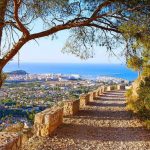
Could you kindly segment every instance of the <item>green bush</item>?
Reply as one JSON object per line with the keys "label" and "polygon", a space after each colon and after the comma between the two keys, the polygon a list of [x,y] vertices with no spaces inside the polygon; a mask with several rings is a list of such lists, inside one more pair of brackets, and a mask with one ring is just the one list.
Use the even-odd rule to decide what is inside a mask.
{"label": "green bush", "polygon": [[130,88],[132,89],[127,90],[126,94],[127,104],[127,109],[133,111],[135,114],[137,112],[135,106],[135,99],[136,99],[133,95],[133,91],[132,90],[134,89]]}
{"label": "green bush", "polygon": [[145,119],[150,119],[150,77],[145,77],[145,78],[142,82],[141,80],[140,86],[137,92],[138,92],[138,96],[139,94],[138,98],[137,103],[138,101],[137,105],[138,111],[139,109],[139,114],[143,117],[147,118]]}
{"label": "green bush", "polygon": [[144,126],[148,129],[150,129],[150,120],[145,120],[144,122]]}
{"label": "green bush", "polygon": [[127,91],[126,95],[127,99],[127,109],[132,111],[137,114],[138,114],[138,115],[144,122],[149,129],[150,127],[150,77],[146,77],[143,79],[141,79],[138,89],[136,92],[137,92],[138,96],[135,96],[133,93],[133,88],[131,88],[131,89]]}

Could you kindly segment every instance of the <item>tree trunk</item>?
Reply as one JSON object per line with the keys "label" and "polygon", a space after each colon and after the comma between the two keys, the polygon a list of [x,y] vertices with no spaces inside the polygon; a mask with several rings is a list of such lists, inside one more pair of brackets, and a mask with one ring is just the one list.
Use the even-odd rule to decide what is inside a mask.
{"label": "tree trunk", "polygon": [[7,74],[3,73],[3,69],[8,62],[15,56],[22,47],[22,46],[28,42],[29,40],[29,38],[25,37],[24,37],[20,38],[20,39],[12,48],[3,58],[4,59],[0,59],[0,89],[7,76]]}
{"label": "tree trunk", "polygon": [[[3,24],[5,16],[6,9],[8,0],[0,0],[0,24]],[[1,53],[1,48],[2,38],[3,26],[0,26],[0,51]]]}
{"label": "tree trunk", "polygon": [[1,70],[0,72],[0,88],[1,88],[3,83],[6,78],[6,74],[4,74]]}
{"label": "tree trunk", "polygon": [[[5,16],[6,9],[8,1],[9,0],[0,0],[0,22],[1,26],[0,27],[0,54],[1,56],[1,51],[2,51],[1,47],[2,41],[3,25]],[[0,89],[2,85],[4,80],[5,80],[6,76],[5,75],[2,71],[2,69],[0,66]]]}

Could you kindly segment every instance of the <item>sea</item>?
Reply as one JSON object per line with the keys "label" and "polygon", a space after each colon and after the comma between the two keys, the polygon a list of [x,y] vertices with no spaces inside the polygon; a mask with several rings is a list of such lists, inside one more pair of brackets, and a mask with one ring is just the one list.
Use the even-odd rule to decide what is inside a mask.
{"label": "sea", "polygon": [[62,74],[78,74],[82,77],[89,78],[96,78],[101,76],[105,76],[112,77],[121,78],[130,81],[132,81],[136,79],[138,75],[138,73],[133,71],[130,69],[124,64],[83,64],[69,63],[71,64],[65,63],[67,64],[63,63],[19,63],[21,64],[15,63],[10,63],[6,65],[4,69],[4,72],[9,72],[17,70],[23,70],[31,74],[43,74],[47,73]]}

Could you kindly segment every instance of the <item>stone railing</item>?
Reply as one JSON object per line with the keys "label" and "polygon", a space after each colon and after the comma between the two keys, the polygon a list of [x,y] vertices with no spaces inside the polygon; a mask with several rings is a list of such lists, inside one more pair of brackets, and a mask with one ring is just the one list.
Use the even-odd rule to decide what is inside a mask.
{"label": "stone railing", "polygon": [[90,102],[94,101],[93,96],[93,92],[88,92],[89,96],[89,100],[88,101]]}
{"label": "stone railing", "polygon": [[[118,85],[114,86],[115,85],[109,86],[111,85],[107,86],[101,86],[95,90],[86,94],[82,94],[78,100],[70,100],[62,101],[62,105],[54,106],[51,108],[49,108],[35,115],[34,126],[33,125],[34,130],[34,134],[37,136],[47,136],[49,135],[63,123],[63,116],[67,116],[76,115],[80,109],[82,109],[88,105],[88,103],[94,101],[97,97],[101,95],[105,92],[107,91],[118,90],[124,90],[126,86],[122,85]],[[0,132],[0,150],[19,150],[21,146],[21,143],[24,141],[21,135],[14,133],[12,133]]]}
{"label": "stone railing", "polygon": [[89,100],[90,94],[84,94],[80,95],[80,108],[82,108],[86,106],[88,104]]}
{"label": "stone railing", "polygon": [[117,85],[117,90],[125,90],[126,89],[125,85]]}
{"label": "stone railing", "polygon": [[22,144],[21,135],[17,134],[18,133],[4,132],[0,132],[0,150],[19,150],[20,149]]}
{"label": "stone railing", "polygon": [[63,102],[63,116],[68,116],[77,114],[79,110],[79,106],[80,102],[79,99],[77,100],[67,100]]}
{"label": "stone railing", "polygon": [[47,109],[35,115],[34,126],[34,131],[37,136],[47,136],[51,134],[56,128],[62,124],[63,120],[63,108],[58,106],[54,106],[54,107]]}

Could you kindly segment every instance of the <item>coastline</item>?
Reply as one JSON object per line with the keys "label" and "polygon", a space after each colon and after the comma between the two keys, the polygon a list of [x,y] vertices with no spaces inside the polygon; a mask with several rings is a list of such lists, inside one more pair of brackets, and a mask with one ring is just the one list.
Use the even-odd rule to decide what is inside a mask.
{"label": "coastline", "polygon": [[129,69],[124,65],[120,64],[84,64],[86,63],[81,64],[77,64],[71,63],[72,64],[58,63],[20,63],[20,65],[19,67],[17,63],[9,63],[4,69],[5,73],[6,72],[17,70],[24,70],[29,73],[34,74],[44,74],[48,73],[57,74],[77,74],[83,77],[90,78],[92,79],[95,78],[103,76],[110,77],[120,78],[131,81],[135,80],[137,77],[137,73]]}

